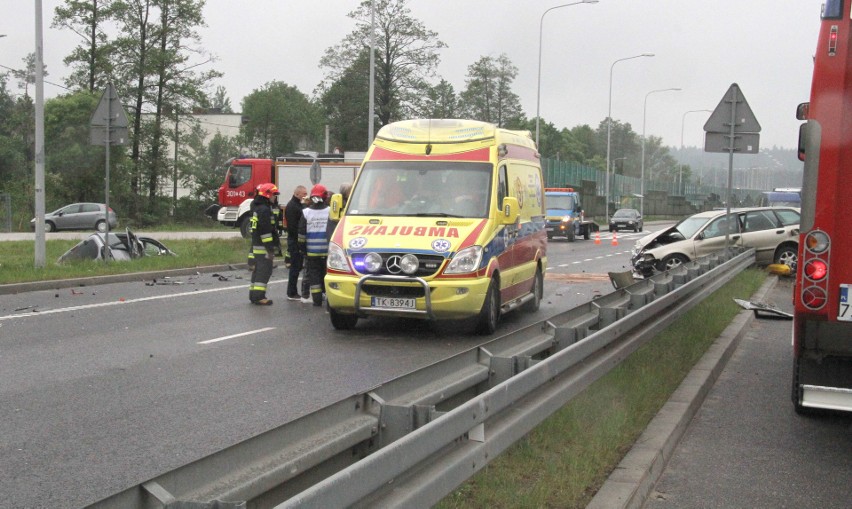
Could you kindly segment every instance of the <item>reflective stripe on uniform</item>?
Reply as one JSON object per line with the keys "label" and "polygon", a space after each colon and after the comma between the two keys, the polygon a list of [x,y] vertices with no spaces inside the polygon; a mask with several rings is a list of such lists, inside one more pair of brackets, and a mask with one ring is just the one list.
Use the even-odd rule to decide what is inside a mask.
{"label": "reflective stripe on uniform", "polygon": [[256,282],[250,286],[250,290],[253,291],[261,291],[265,292],[268,286],[264,283]]}

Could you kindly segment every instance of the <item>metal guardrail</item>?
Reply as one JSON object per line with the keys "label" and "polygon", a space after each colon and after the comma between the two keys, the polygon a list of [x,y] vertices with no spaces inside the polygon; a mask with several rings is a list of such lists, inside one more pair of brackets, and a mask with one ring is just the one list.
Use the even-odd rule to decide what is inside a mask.
{"label": "metal guardrail", "polygon": [[238,509],[248,507],[284,509],[294,507],[426,507],[433,505],[660,331],[664,327],[754,262],[754,250],[722,252],[690,262],[489,342],[339,402],[97,502],[90,508]]}

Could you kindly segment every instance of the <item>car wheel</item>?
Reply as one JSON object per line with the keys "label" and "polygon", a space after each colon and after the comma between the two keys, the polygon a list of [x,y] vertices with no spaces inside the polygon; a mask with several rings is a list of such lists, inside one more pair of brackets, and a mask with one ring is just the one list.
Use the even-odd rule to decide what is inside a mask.
{"label": "car wheel", "polygon": [[587,226],[584,228],[583,229],[583,236],[584,240],[589,240],[590,238],[590,234],[591,228]]}
{"label": "car wheel", "polygon": [[492,279],[487,290],[486,297],[479,315],[475,328],[475,333],[482,335],[489,335],[496,331],[499,322],[501,305],[500,301],[499,284],[496,279]]}
{"label": "car wheel", "polygon": [[51,222],[50,221],[46,221],[45,224],[45,229],[44,227],[45,232],[52,232],[56,230],[56,229],[55,225]]}
{"label": "car wheel", "polygon": [[776,252],[774,260],[774,263],[787,265],[793,269],[796,269],[798,252],[797,247],[786,245],[779,248]]}
{"label": "car wheel", "polygon": [[358,316],[353,314],[346,314],[340,313],[329,307],[329,314],[331,322],[334,328],[338,330],[350,330],[354,328],[358,320]]}
{"label": "car wheel", "polygon": [[638,225],[636,226],[634,226],[634,233],[638,233],[640,231]]}
{"label": "car wheel", "polygon": [[543,294],[543,277],[540,268],[537,268],[533,283],[532,291],[533,299],[525,303],[523,307],[524,311],[531,312],[535,312],[539,309]]}
{"label": "car wheel", "polygon": [[660,263],[658,269],[661,271],[665,271],[670,270],[690,261],[687,257],[681,254],[672,254],[663,258]]}
{"label": "car wheel", "polygon": [[617,228],[614,228],[610,226],[609,228],[609,232],[617,231]]}
{"label": "car wheel", "polygon": [[96,230],[101,233],[106,232],[106,225],[105,221],[101,220],[96,222],[95,227]]}
{"label": "car wheel", "polygon": [[551,234],[547,234],[547,240],[549,241],[553,239],[553,235]]}

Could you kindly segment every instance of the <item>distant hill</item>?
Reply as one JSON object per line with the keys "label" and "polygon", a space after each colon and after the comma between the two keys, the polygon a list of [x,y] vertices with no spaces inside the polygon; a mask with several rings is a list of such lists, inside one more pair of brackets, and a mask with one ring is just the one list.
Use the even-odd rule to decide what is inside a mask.
{"label": "distant hill", "polygon": [[[733,159],[734,175],[734,186],[755,189],[772,189],[778,187],[801,187],[803,163],[798,159],[796,150],[783,148],[764,148],[757,154],[735,154]],[[688,165],[692,170],[695,183],[700,178],[702,183],[714,185],[726,182],[729,163],[729,154],[704,152],[703,147],[686,147],[682,150],[678,147],[669,147],[670,154],[681,164]]]}

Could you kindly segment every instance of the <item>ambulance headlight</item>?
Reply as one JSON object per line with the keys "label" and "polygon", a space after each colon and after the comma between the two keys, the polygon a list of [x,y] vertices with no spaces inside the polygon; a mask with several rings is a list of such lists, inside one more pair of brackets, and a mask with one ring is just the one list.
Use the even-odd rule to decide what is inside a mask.
{"label": "ambulance headlight", "polygon": [[332,242],[329,246],[327,262],[327,267],[336,270],[349,272],[350,270],[344,250],[339,246]]}
{"label": "ambulance headlight", "polygon": [[403,273],[410,275],[415,273],[419,267],[419,260],[415,255],[411,254],[406,254],[401,258],[400,263],[400,267]]}
{"label": "ambulance headlight", "polygon": [[368,273],[376,273],[380,271],[382,266],[382,256],[376,253],[372,252],[367,254],[364,258],[364,267]]}
{"label": "ambulance headlight", "polygon": [[482,259],[482,246],[472,246],[458,252],[450,262],[444,272],[446,274],[457,274],[474,272],[478,269]]}

